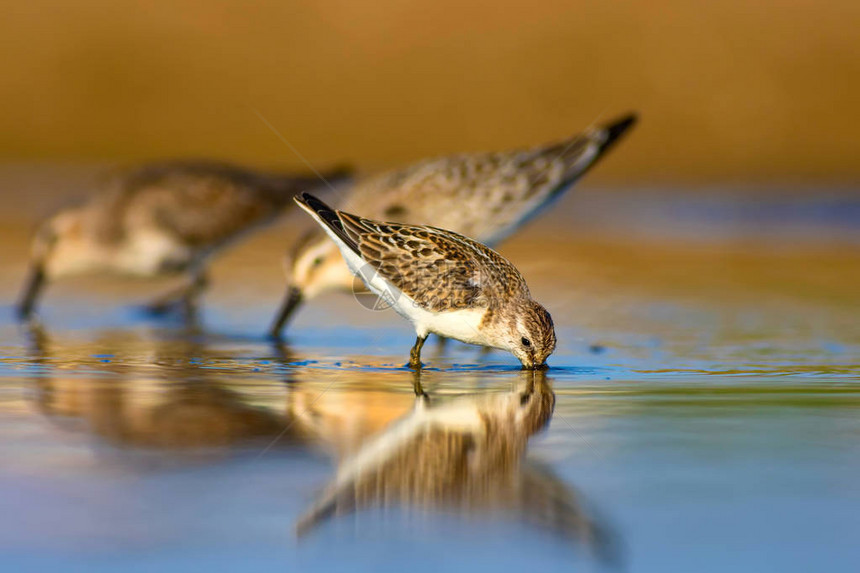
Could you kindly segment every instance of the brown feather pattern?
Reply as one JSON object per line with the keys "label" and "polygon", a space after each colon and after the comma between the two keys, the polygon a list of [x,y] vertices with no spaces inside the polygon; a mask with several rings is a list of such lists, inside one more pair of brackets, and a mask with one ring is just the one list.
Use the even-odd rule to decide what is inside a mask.
{"label": "brown feather pattern", "polygon": [[338,211],[338,216],[346,232],[363,259],[392,284],[425,310],[437,312],[480,307],[493,309],[501,299],[509,300],[529,296],[528,288],[523,277],[511,263],[491,249],[462,235],[434,227],[379,222]]}

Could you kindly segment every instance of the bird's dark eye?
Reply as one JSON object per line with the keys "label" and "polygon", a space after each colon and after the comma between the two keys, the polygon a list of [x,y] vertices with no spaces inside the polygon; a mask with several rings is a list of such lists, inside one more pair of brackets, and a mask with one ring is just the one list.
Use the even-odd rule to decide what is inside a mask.
{"label": "bird's dark eye", "polygon": [[322,264],[323,262],[323,257],[316,257],[312,262],[312,267],[316,267]]}
{"label": "bird's dark eye", "polygon": [[531,346],[531,344],[530,340],[524,337],[521,340],[522,344],[527,347]]}

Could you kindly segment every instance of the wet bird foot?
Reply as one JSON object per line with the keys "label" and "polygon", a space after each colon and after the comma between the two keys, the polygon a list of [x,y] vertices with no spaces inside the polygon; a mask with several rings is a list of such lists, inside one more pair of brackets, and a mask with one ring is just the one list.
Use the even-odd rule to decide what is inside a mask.
{"label": "wet bird foot", "polygon": [[414,370],[420,370],[422,366],[421,362],[420,357],[421,350],[427,338],[426,335],[424,337],[418,336],[415,343],[410,352],[410,356],[409,367]]}

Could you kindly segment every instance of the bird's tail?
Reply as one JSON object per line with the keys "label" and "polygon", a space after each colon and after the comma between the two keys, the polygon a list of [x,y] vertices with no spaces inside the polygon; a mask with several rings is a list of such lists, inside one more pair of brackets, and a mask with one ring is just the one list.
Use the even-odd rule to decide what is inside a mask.
{"label": "bird's tail", "polygon": [[[524,157],[520,156],[517,167],[528,177],[528,192],[524,198],[529,204],[524,210],[519,205],[515,211],[507,214],[508,225],[494,235],[484,238],[484,242],[492,245],[499,241],[546,209],[602,158],[606,153],[637,121],[636,113],[630,113],[615,120],[589,129],[579,134],[562,141],[529,150]],[[499,215],[499,220],[505,220],[505,215]]]}
{"label": "bird's tail", "polygon": [[564,169],[563,179],[564,185],[569,186],[596,164],[606,153],[637,121],[636,113],[630,113],[605,124],[591,128],[583,133],[545,148],[541,150],[540,154],[552,161],[561,159]]}
{"label": "bird's tail", "polygon": [[359,251],[358,245],[345,229],[337,211],[334,210],[321,200],[309,193],[304,192],[295,196],[294,199],[298,205],[312,216],[327,232],[331,237],[337,241],[342,242],[352,250],[358,253]]}

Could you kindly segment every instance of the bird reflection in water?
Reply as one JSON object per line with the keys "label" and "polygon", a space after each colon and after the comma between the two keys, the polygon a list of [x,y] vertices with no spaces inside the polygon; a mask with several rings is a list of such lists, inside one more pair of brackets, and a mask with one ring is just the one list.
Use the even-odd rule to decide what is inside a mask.
{"label": "bird reflection in water", "polygon": [[[65,430],[80,429],[113,446],[110,459],[125,464],[138,460],[141,452],[158,453],[171,464],[216,462],[223,457],[243,453],[257,459],[274,451],[324,451],[339,460],[335,477],[313,505],[295,524],[300,537],[320,528],[331,519],[369,509],[397,507],[422,511],[441,511],[468,519],[486,518],[519,521],[588,550],[605,564],[619,564],[618,538],[586,503],[578,492],[556,476],[549,466],[525,459],[529,439],[550,423],[556,399],[543,371],[522,371],[510,391],[446,397],[425,394],[421,381],[428,373],[398,371],[330,371],[291,367],[285,384],[262,383],[255,377],[250,389],[241,382],[241,370],[214,368],[226,359],[195,338],[148,339],[129,333],[107,333],[95,344],[99,348],[138,358],[99,365],[103,375],[91,379],[62,376],[63,366],[74,365],[78,371],[93,361],[91,344],[84,344],[79,354],[69,346],[53,347],[42,331],[31,332],[32,361],[40,366],[35,399],[42,414]],[[296,361],[284,347],[274,360],[286,365]],[[416,395],[391,389],[408,382],[411,375]],[[464,372],[464,384],[481,382]],[[154,458],[146,455],[147,468]]]}
{"label": "bird reflection in water", "polygon": [[36,380],[36,404],[42,413],[57,426],[66,430],[83,430],[99,438],[101,442],[117,446],[116,453],[160,452],[176,461],[201,461],[233,452],[257,453],[259,444],[267,444],[278,436],[277,447],[290,447],[297,437],[283,430],[291,425],[283,410],[283,393],[269,392],[266,397],[272,400],[272,407],[249,395],[242,383],[230,383],[234,377],[212,375],[214,370],[200,367],[219,359],[204,344],[194,337],[158,338],[149,339],[130,332],[106,332],[94,344],[105,353],[130,354],[136,357],[133,363],[118,361],[99,365],[100,373],[91,378],[65,377],[62,372],[68,364],[86,365],[93,360],[88,344],[79,352],[64,346],[61,351],[53,350],[50,338],[42,329],[30,329],[29,334],[31,359],[42,368]]}
{"label": "bird reflection in water", "polygon": [[340,460],[335,477],[312,506],[297,522],[296,529],[300,537],[322,526],[327,520],[372,508],[401,507],[422,510],[440,510],[466,517],[500,515],[525,522],[588,548],[603,562],[617,564],[620,558],[617,541],[607,525],[585,506],[579,493],[568,486],[545,465],[524,460],[528,439],[548,425],[554,409],[555,395],[542,372],[523,371],[511,392],[437,399],[425,395],[419,377],[415,382],[416,397],[413,409]]}

